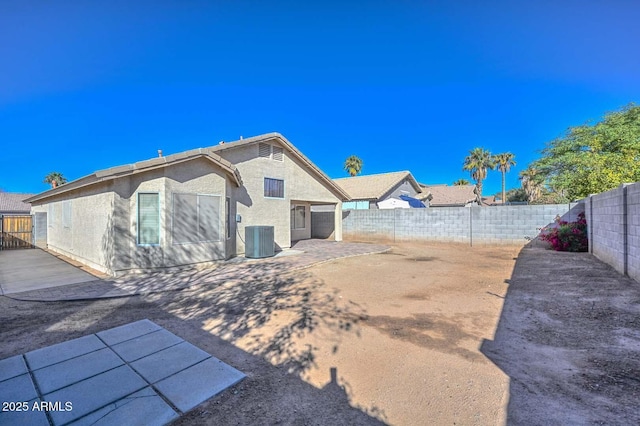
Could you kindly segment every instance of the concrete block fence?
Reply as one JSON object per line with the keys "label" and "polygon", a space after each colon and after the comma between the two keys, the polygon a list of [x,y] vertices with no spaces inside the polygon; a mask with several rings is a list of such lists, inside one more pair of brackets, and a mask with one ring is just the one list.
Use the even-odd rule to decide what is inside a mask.
{"label": "concrete block fence", "polygon": [[571,204],[488,207],[455,207],[416,209],[370,210],[349,210],[343,212],[343,239],[366,241],[435,241],[460,242],[473,244],[511,244],[524,245],[538,237],[541,228],[554,223],[554,219],[559,216],[564,220],[573,221],[584,208],[582,203]]}
{"label": "concrete block fence", "polygon": [[637,281],[640,281],[640,182],[632,184],[625,184],[615,189],[588,197],[584,200],[589,233],[589,251],[601,260],[611,265],[618,271],[629,276]]}

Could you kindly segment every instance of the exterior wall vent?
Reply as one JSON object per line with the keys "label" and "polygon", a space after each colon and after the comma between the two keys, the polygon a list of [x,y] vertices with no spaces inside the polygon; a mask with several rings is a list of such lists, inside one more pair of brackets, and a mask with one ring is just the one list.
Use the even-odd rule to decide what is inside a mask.
{"label": "exterior wall vent", "polygon": [[245,229],[245,257],[250,258],[263,258],[275,256],[274,230],[274,226],[247,226]]}
{"label": "exterior wall vent", "polygon": [[270,158],[271,154],[271,145],[264,143],[259,143],[259,157],[266,158]]}
{"label": "exterior wall vent", "polygon": [[281,147],[276,146],[272,146],[273,150],[273,160],[282,162],[284,159],[284,149]]}

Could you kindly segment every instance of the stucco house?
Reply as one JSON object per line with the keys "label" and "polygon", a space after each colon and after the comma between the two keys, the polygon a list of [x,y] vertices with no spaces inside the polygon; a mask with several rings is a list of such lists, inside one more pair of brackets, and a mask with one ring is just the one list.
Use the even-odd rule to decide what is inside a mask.
{"label": "stucco house", "polygon": [[342,206],[343,210],[354,209],[379,209],[378,203],[394,198],[399,199],[401,195],[416,198],[417,195],[424,192],[412,174],[408,171],[395,172],[376,174],[334,179],[334,182],[347,193],[351,196],[351,201],[345,202]]}
{"label": "stucco house", "polygon": [[22,201],[24,200],[34,195],[35,194],[20,193],[16,193],[4,192],[0,191],[0,216],[5,215],[26,215],[30,214],[31,205]]}
{"label": "stucco house", "polygon": [[[430,196],[429,207],[458,207],[462,206],[467,207],[477,205],[475,190],[475,185],[459,185],[449,186],[445,184],[435,185],[430,185],[420,184],[424,194],[428,193]],[[416,197],[421,199],[421,196]]]}
{"label": "stucco house", "polygon": [[314,205],[330,205],[336,213],[333,239],[342,240],[341,205],[349,196],[283,136],[276,132],[205,148],[197,149],[99,171],[29,198],[34,215],[47,215],[47,247],[101,271],[117,275],[125,271],[172,267],[225,259],[244,253],[245,227],[253,225],[273,226],[276,249],[289,248],[293,241],[312,237],[310,207]]}

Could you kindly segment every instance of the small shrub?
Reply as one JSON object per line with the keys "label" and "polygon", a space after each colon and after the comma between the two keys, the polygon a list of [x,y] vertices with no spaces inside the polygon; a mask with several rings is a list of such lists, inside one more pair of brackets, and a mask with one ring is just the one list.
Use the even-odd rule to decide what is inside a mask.
{"label": "small shrub", "polygon": [[584,252],[588,250],[587,223],[584,213],[579,213],[577,222],[570,222],[562,221],[558,216],[555,226],[547,227],[542,230],[540,237],[542,240],[550,243],[552,248],[557,251]]}

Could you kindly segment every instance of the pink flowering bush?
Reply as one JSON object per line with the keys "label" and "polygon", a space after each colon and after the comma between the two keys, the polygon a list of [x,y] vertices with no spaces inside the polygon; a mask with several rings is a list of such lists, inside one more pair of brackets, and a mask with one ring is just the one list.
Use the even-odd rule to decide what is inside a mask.
{"label": "pink flowering bush", "polygon": [[588,250],[587,223],[584,213],[579,213],[577,222],[569,222],[563,221],[558,218],[556,220],[556,225],[552,227],[547,227],[542,230],[540,237],[543,241],[549,242],[554,250],[559,251],[584,252]]}

